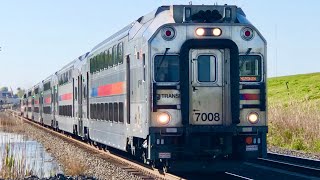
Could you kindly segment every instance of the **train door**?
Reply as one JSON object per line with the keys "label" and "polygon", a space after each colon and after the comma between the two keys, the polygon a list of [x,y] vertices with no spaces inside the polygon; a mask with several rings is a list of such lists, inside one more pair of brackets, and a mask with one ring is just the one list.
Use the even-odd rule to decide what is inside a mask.
{"label": "train door", "polygon": [[83,83],[82,79],[83,79],[82,75],[79,75],[78,78],[78,132],[80,136],[83,136],[83,122],[82,115],[83,117],[82,109],[83,111],[82,107],[83,97],[82,95],[83,93],[82,91],[83,87]]}
{"label": "train door", "polygon": [[191,71],[191,76],[190,99],[190,114],[191,120],[190,124],[197,125],[223,125],[223,92],[224,86],[223,81],[224,77],[224,50],[214,49],[204,49],[200,50],[194,49],[190,49],[190,56],[192,60]]}
{"label": "train door", "polygon": [[56,128],[56,119],[55,119],[57,112],[56,114],[57,108],[56,110],[57,102],[57,86],[53,86],[52,91],[52,102],[51,100],[52,104],[52,120],[51,124],[53,128]]}
{"label": "train door", "polygon": [[130,57],[131,56],[127,55],[126,60],[126,80],[127,84],[126,85],[127,90],[126,94],[127,92],[127,98],[126,96],[127,102],[126,101],[127,107],[127,114],[126,118],[127,120],[127,124],[130,124],[130,108],[131,104],[130,101],[131,103],[130,98],[131,98],[130,94],[131,96],[130,83],[131,85],[130,80],[131,82],[130,75]]}

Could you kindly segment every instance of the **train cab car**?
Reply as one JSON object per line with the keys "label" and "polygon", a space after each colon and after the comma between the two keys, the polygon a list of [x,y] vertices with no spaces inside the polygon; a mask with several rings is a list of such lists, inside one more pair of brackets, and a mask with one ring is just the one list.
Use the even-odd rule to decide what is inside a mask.
{"label": "train cab car", "polygon": [[90,96],[89,100],[90,122],[88,133],[92,140],[116,148],[127,151],[149,163],[162,165],[167,168],[176,168],[180,165],[194,169],[194,165],[211,159],[213,163],[222,159],[241,160],[251,158],[264,157],[266,153],[266,136],[267,130],[266,107],[266,90],[265,86],[266,74],[266,41],[256,28],[249,22],[240,7],[226,5],[222,6],[214,5],[174,5],[172,6],[163,6],[139,19],[96,46],[88,58],[88,64],[90,71]]}
{"label": "train cab car", "polygon": [[186,165],[185,160],[192,162],[189,167],[195,162],[202,160],[237,159],[244,159],[262,157],[266,156],[266,135],[267,131],[266,110],[266,90],[265,86],[266,68],[266,41],[256,28],[247,20],[243,11],[239,7],[226,5],[222,6],[187,6],[177,6],[163,7],[159,8],[153,20],[153,24],[159,23],[149,40],[149,52],[151,76],[151,86],[152,108],[147,151],[148,158],[171,164],[181,161]]}

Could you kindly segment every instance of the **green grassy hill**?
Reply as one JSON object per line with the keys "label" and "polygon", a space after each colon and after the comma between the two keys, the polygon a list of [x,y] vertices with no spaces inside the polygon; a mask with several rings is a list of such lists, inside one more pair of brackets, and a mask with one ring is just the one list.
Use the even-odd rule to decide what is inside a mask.
{"label": "green grassy hill", "polygon": [[310,100],[320,100],[320,73],[313,73],[311,74],[306,74],[287,76],[271,78],[268,79],[268,99],[269,103],[285,103],[285,104],[290,101],[295,101],[302,102]]}
{"label": "green grassy hill", "polygon": [[320,73],[314,73],[310,74],[307,74],[269,78],[268,81],[268,123],[269,127],[268,140],[268,144],[272,146],[276,146],[289,149],[306,151],[307,152],[320,153],[320,77]]}

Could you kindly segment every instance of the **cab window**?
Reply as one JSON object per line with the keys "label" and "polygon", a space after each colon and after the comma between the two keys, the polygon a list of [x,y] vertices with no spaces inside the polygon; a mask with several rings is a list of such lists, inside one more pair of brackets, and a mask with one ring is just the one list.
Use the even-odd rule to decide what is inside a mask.
{"label": "cab window", "polygon": [[161,55],[157,55],[156,57],[155,55],[154,63],[155,81],[160,82],[178,82],[179,80],[179,56],[177,55],[167,55],[165,56]]}
{"label": "cab window", "polygon": [[240,75],[240,81],[255,82],[261,81],[261,71],[262,73],[261,66],[261,56],[255,55],[240,55],[239,57]]}
{"label": "cab window", "polygon": [[198,81],[201,82],[212,82],[216,81],[216,59],[214,56],[210,55],[200,55],[197,60],[198,68]]}

